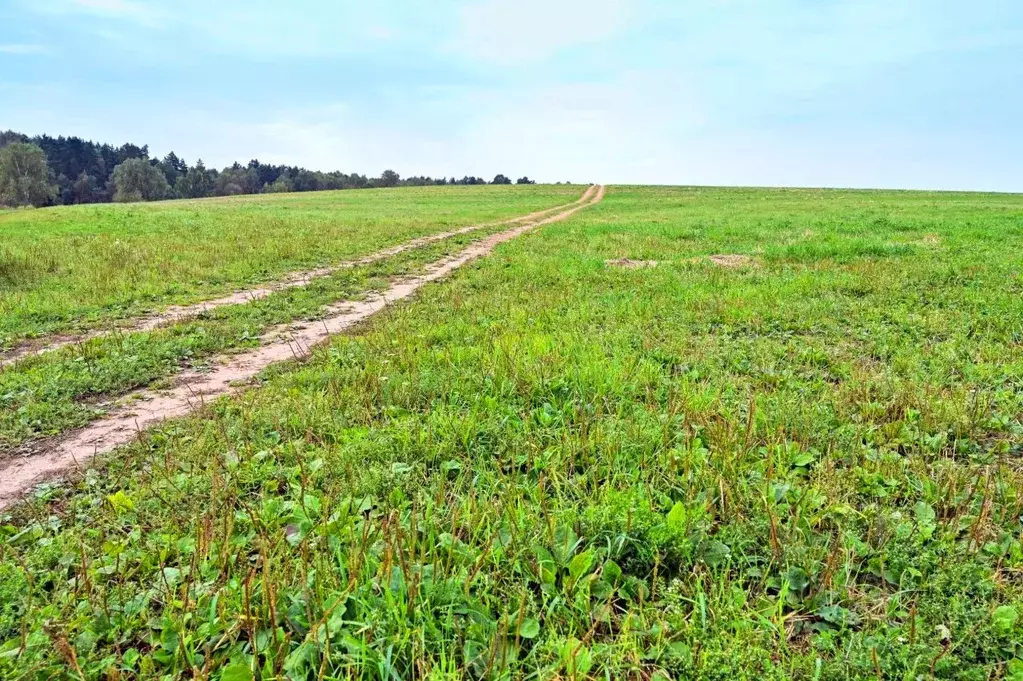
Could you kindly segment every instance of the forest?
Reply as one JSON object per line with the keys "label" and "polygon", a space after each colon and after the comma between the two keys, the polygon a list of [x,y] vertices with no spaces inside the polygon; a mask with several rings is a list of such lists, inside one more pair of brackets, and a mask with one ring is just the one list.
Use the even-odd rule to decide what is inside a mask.
{"label": "forest", "polygon": [[[282,192],[297,192],[403,186],[513,184],[509,177],[499,173],[492,181],[469,175],[458,178],[418,176],[403,178],[394,170],[386,170],[378,177],[338,171],[324,172],[296,166],[267,164],[254,159],[243,165],[237,162],[221,170],[207,168],[200,158],[192,165],[172,151],[161,158],[151,157],[148,145],[126,143],[119,146],[85,140],[79,137],[39,135],[33,137],[13,131],[0,131],[0,204],[10,206],[44,206],[112,202],[153,201],[170,199]],[[516,184],[534,184],[528,177],[521,177]]]}

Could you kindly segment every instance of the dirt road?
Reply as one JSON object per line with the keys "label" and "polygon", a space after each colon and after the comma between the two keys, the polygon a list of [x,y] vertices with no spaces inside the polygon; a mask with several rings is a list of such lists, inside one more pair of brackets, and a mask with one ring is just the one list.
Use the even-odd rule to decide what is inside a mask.
{"label": "dirt road", "polygon": [[405,252],[457,236],[492,227],[531,222],[585,203],[591,198],[595,189],[591,186],[574,202],[503,221],[471,225],[454,230],[422,237],[349,261],[332,266],[294,273],[269,286],[238,291],[226,296],[185,306],[171,306],[159,313],[138,318],[106,328],[79,334],[63,335],[56,339],[29,342],[5,353],[0,353],[0,369],[24,358],[49,352],[115,333],[145,332],[197,316],[203,313],[223,306],[245,304],[267,297],[279,291],[306,286],[317,279],[330,276],[342,270],[375,263]]}
{"label": "dirt road", "polygon": [[187,415],[208,400],[244,389],[237,385],[250,380],[271,364],[307,356],[311,347],[383,310],[386,306],[410,297],[423,285],[442,278],[462,266],[488,254],[497,246],[539,226],[563,220],[604,198],[605,188],[593,185],[576,204],[555,214],[492,235],[470,245],[457,254],[436,261],[428,266],[423,274],[398,280],[385,291],[357,302],[344,302],[328,308],[325,319],[282,339],[268,340],[280,334],[281,328],[268,333],[266,343],[253,351],[224,358],[211,370],[204,373],[189,371],[176,376],[177,387],[164,392],[141,391],[129,397],[130,406],[120,407],[76,433],[40,444],[31,455],[0,462],[0,510],[9,507],[38,483],[80,466],[92,457],[106,453],[133,440],[139,432],[171,418]]}

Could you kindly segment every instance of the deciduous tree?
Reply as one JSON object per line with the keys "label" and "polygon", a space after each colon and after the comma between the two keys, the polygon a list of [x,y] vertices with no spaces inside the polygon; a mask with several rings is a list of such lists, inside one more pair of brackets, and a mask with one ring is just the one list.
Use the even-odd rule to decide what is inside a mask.
{"label": "deciduous tree", "polygon": [[42,149],[35,145],[22,142],[14,142],[0,149],[0,203],[15,206],[33,205],[42,206],[53,200],[58,189],[50,180],[46,157]]}
{"label": "deciduous tree", "polygon": [[397,186],[400,180],[400,176],[394,170],[385,170],[377,182],[377,186],[382,187],[392,187]]}
{"label": "deciduous tree", "polygon": [[95,203],[103,201],[105,197],[96,178],[83,171],[72,185],[72,199],[73,203],[80,204]]}
{"label": "deciduous tree", "polygon": [[274,182],[265,185],[263,191],[267,193],[286,193],[295,191],[295,186],[287,172],[283,172]]}
{"label": "deciduous tree", "polygon": [[170,189],[164,174],[150,163],[145,157],[128,159],[116,167],[113,172],[112,178],[114,185],[114,201],[121,202],[152,201],[166,198]]}
{"label": "deciduous tree", "polygon": [[214,171],[208,171],[200,158],[194,166],[178,179],[175,188],[179,196],[183,198],[203,198],[211,195],[215,185]]}

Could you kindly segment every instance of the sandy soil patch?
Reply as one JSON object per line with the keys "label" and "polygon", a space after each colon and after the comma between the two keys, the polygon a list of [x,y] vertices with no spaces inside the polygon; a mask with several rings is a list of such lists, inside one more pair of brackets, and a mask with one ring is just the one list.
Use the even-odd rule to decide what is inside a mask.
{"label": "sandy soil patch", "polygon": [[605,260],[605,266],[628,269],[640,269],[658,266],[658,261],[650,260],[635,260],[627,258]]}

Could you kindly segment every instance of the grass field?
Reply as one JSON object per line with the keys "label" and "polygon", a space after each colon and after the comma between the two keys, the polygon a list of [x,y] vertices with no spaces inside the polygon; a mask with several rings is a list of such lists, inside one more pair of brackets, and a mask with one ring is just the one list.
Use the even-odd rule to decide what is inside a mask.
{"label": "grass field", "polygon": [[421,266],[501,228],[495,227],[455,237],[369,265],[350,268],[319,279],[309,285],[280,291],[253,302],[226,306],[150,331],[110,334],[27,359],[0,371],[0,453],[30,446],[40,438],[62,434],[107,413],[118,397],[133,390],[171,379],[183,368],[202,367],[221,354],[257,347],[263,334],[277,325],[316,322],[325,306],[340,300],[360,300],[367,291],[383,289],[391,276],[417,274]]}
{"label": "grass field", "polygon": [[[260,387],[148,434],[69,487],[49,486],[0,521],[0,678],[404,679],[1023,679],[1023,195],[674,188],[612,188],[604,202],[500,247],[488,258],[318,351],[311,361],[269,369]],[[635,269],[605,264],[620,258],[649,262]]]}
{"label": "grass field", "polygon": [[0,350],[32,336],[92,327],[175,303],[192,302],[243,286],[275,279],[290,271],[332,264],[420,236],[470,224],[515,217],[574,200],[582,188],[569,186],[513,187],[432,187],[252,196],[148,204],[72,206],[43,210],[1,211],[0,220]]}

